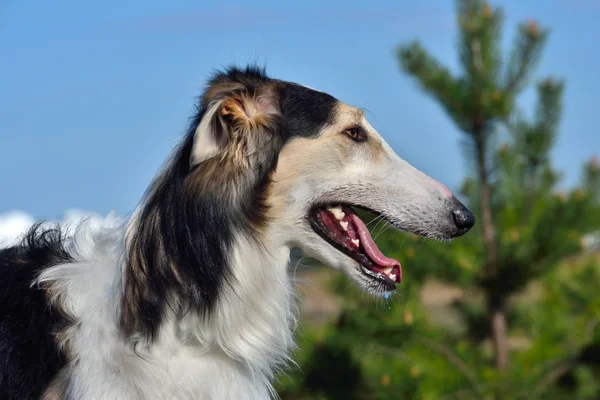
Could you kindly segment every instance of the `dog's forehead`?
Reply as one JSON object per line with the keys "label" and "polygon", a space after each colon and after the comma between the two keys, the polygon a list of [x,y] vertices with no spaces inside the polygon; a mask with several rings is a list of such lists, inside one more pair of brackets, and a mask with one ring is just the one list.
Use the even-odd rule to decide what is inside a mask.
{"label": "dog's forehead", "polygon": [[369,124],[366,122],[364,110],[347,104],[340,101],[337,107],[337,117],[336,119],[338,123],[351,123],[362,124],[363,122]]}
{"label": "dog's forehead", "polygon": [[315,136],[322,132],[324,127],[338,124],[342,120],[362,120],[363,114],[361,110],[346,104],[329,94],[304,85],[290,82],[285,82],[285,93],[281,100],[281,110],[286,120],[292,136]]}

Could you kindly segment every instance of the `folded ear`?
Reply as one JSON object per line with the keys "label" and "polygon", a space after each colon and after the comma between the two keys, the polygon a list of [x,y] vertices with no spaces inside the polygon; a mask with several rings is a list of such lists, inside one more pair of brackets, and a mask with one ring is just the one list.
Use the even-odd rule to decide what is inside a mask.
{"label": "folded ear", "polygon": [[211,101],[194,134],[194,138],[190,161],[190,166],[193,167],[226,151],[230,143],[244,143],[252,148],[255,143],[251,137],[246,137],[262,127],[268,127],[275,116],[280,114],[278,102],[275,95],[271,92],[252,95],[246,90],[225,93]]}
{"label": "folded ear", "polygon": [[210,105],[204,114],[194,134],[193,145],[190,158],[190,167],[193,167],[211,158],[224,151],[229,141],[227,128],[219,116],[219,110],[222,104],[222,99]]}

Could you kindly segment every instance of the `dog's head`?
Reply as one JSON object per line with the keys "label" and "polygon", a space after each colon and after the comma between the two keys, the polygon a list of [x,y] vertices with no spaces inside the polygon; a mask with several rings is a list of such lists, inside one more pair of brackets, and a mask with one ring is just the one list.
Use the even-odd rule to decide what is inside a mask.
{"label": "dog's head", "polygon": [[196,190],[208,189],[223,193],[223,199],[235,204],[240,213],[240,221],[245,221],[267,240],[289,247],[299,247],[307,254],[334,268],[342,270],[361,287],[379,293],[393,290],[401,280],[401,263],[382,254],[355,209],[365,209],[380,216],[398,229],[434,239],[451,239],[467,232],[474,225],[474,216],[445,186],[419,171],[400,158],[367,121],[362,110],[345,104],[328,94],[297,84],[267,78],[262,72],[251,69],[246,71],[232,70],[213,79],[203,98],[204,113],[196,123],[189,166],[199,178],[191,181]]}
{"label": "dog's head", "polygon": [[127,265],[124,274],[124,301],[121,319],[126,332],[141,331],[150,336],[155,333],[165,306],[161,299],[175,292],[180,303],[208,312],[216,305],[221,285],[232,276],[232,247],[241,235],[256,244],[283,250],[299,247],[308,255],[344,272],[361,287],[374,293],[384,293],[395,289],[402,277],[400,263],[382,254],[355,209],[368,209],[401,230],[436,239],[451,239],[468,231],[474,223],[474,216],[443,185],[423,174],[398,157],[366,120],[361,110],[342,103],[330,95],[296,84],[268,78],[261,69],[231,69],[215,76],[209,83],[184,141],[150,187],[145,199],[128,228]]}

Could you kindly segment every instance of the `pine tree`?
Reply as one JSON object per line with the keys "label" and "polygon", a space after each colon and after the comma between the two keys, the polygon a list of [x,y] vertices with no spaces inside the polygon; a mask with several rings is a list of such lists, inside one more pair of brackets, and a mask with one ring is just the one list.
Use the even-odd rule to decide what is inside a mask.
{"label": "pine tree", "polygon": [[[502,12],[482,0],[458,0],[459,50],[461,73],[456,77],[417,42],[399,47],[398,56],[402,69],[416,80],[424,91],[437,100],[463,134],[465,149],[477,172],[464,183],[463,191],[479,218],[479,232],[470,235],[480,235],[482,242],[473,246],[484,251],[477,283],[485,292],[487,300],[487,319],[493,344],[495,364],[498,370],[505,371],[509,363],[507,305],[509,296],[519,291],[532,279],[547,270],[557,259],[578,249],[578,234],[569,235],[571,231],[581,232],[590,221],[580,210],[568,208],[581,205],[576,198],[565,200],[551,195],[559,177],[550,164],[549,153],[554,143],[560,118],[563,81],[548,78],[537,84],[538,104],[532,122],[520,116],[516,107],[516,98],[523,89],[540,55],[549,31],[541,28],[535,21],[520,24],[510,56],[505,61],[500,48]],[[510,135],[508,143],[499,148],[500,136],[506,130]]]}

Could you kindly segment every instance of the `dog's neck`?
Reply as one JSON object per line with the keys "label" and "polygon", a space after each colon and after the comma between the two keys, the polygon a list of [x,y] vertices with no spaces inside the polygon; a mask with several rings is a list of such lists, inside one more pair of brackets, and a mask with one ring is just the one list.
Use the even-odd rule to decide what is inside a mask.
{"label": "dog's neck", "polygon": [[[239,380],[242,375],[250,376],[253,383],[243,390],[261,390],[259,394],[237,393],[242,397],[246,395],[250,398],[266,398],[274,395],[273,382],[276,372],[289,361],[289,354],[294,344],[293,333],[296,318],[294,292],[286,270],[289,259],[289,249],[282,247],[278,248],[264,242],[259,246],[254,242],[239,237],[232,248],[230,263],[232,275],[220,292],[218,300],[209,317],[205,318],[198,313],[188,313],[183,319],[167,318],[160,330],[155,345],[159,355],[165,343],[170,343],[175,339],[184,346],[190,346],[200,352],[198,358],[204,365],[214,363],[213,368],[222,373],[224,368],[229,370],[235,380]],[[214,391],[219,388],[209,387],[201,393],[214,393],[214,398],[230,398]],[[215,371],[202,371],[206,380]],[[236,393],[241,389],[230,389]]]}
{"label": "dog's neck", "polygon": [[202,318],[195,314],[183,319],[180,323],[187,340],[197,340],[198,344],[206,348],[217,348],[233,359],[244,363],[256,373],[272,375],[276,368],[286,362],[290,350],[293,345],[293,329],[296,317],[294,291],[287,272],[290,254],[289,248],[281,246],[274,246],[270,243],[257,243],[241,237],[236,240],[231,253],[231,276],[223,286],[215,307],[208,318]]}

